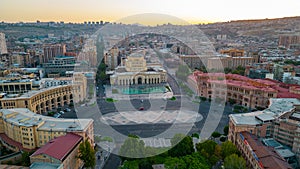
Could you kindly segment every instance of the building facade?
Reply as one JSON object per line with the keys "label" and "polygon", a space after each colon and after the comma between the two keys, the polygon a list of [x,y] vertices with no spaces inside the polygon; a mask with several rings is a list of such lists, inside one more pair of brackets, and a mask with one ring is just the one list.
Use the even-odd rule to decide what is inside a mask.
{"label": "building facade", "polygon": [[0,55],[5,54],[9,53],[7,51],[7,49],[5,35],[4,33],[0,32]]}
{"label": "building facade", "polygon": [[278,46],[283,46],[288,49],[300,49],[300,36],[298,35],[281,35],[283,36],[279,36]]}
{"label": "building facade", "polygon": [[21,94],[26,93],[32,90],[32,81],[31,81],[27,79],[24,80],[18,79],[14,80],[0,80],[0,92],[8,94]]}
{"label": "building facade", "polygon": [[270,104],[268,108],[262,111],[258,111],[249,113],[241,114],[233,114],[229,115],[229,132],[228,139],[232,141],[234,144],[238,144],[239,133],[246,131],[260,138],[273,138],[277,141],[287,146],[291,147],[292,151],[295,153],[300,163],[300,125],[299,127],[300,119],[300,100],[290,98],[280,99],[270,98]]}
{"label": "building facade", "polygon": [[124,86],[142,84],[157,84],[166,83],[167,81],[167,73],[163,68],[159,66],[155,66],[153,67],[147,66],[146,60],[144,59],[143,55],[136,54],[136,55],[129,55],[125,62],[125,66],[121,66],[117,67],[113,75],[110,76],[110,81],[111,85],[117,85]]}
{"label": "building facade", "polygon": [[93,123],[93,119],[61,119],[55,118],[39,115],[33,112],[28,109],[22,108],[18,108],[14,109],[0,109],[0,140],[4,146],[14,151],[18,151],[22,150],[29,151],[33,150],[44,145],[54,138],[64,135],[68,133],[74,133],[79,135],[88,140],[93,144],[94,142]]}
{"label": "building facade", "polygon": [[82,167],[83,163],[79,158],[77,158],[79,154],[79,146],[83,141],[83,137],[80,136],[72,133],[67,133],[66,135],[55,138],[40,148],[30,156],[30,162],[33,163],[47,163],[60,165],[62,169],[77,169],[81,167]]}
{"label": "building facade", "polygon": [[239,104],[244,106],[253,108],[260,107],[267,107],[269,98],[277,97],[277,91],[271,88],[266,84],[258,82],[243,76],[233,74],[213,73],[204,73],[197,71],[193,74],[197,82],[198,88],[197,94],[202,97],[211,98],[219,98],[224,99],[227,101],[231,100]]}
{"label": "building facade", "polygon": [[238,135],[236,142],[236,145],[238,149],[246,160],[247,166],[251,167],[251,169],[263,169],[267,168],[278,169],[292,169],[292,168],[285,159],[283,159],[279,154],[278,155],[274,149],[264,146],[258,139],[255,135],[253,135],[248,132],[239,132]]}
{"label": "building facade", "polygon": [[47,112],[52,110],[52,109],[67,105],[74,102],[75,103],[84,99],[86,95],[86,89],[84,89],[82,85],[74,84],[70,85],[65,85],[47,88],[42,89],[38,90],[33,90],[26,93],[18,97],[10,98],[4,98],[0,99],[0,106],[2,109],[23,108],[28,108],[29,110],[39,114],[44,114]]}
{"label": "building facade", "polygon": [[33,62],[32,58],[31,58],[29,53],[21,52],[17,53],[13,53],[10,57],[10,64],[14,67],[18,67],[22,68],[27,67],[32,67],[30,66],[34,63]]}
{"label": "building facade", "polygon": [[59,76],[66,76],[66,72],[69,71],[74,71],[75,66],[79,66],[79,64],[78,63],[74,63],[76,62],[75,57],[63,56],[58,56],[60,57],[56,57],[52,60],[48,62],[43,64],[43,67],[45,71],[45,73],[49,78],[49,74],[56,74]]}
{"label": "building facade", "polygon": [[44,45],[43,50],[44,50],[44,54],[43,57],[41,57],[40,63],[47,63],[52,60],[56,57],[59,56],[64,56],[64,55],[66,52],[66,45],[64,44],[51,44],[49,45]]}

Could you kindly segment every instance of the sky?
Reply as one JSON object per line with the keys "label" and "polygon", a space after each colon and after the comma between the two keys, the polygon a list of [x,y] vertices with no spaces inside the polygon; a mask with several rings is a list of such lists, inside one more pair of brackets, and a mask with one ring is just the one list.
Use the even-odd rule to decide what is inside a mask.
{"label": "sky", "polygon": [[[0,21],[11,22],[30,22],[39,20],[42,21],[58,21],[73,22],[96,21],[100,21],[101,20],[113,22],[132,15],[147,13],[156,13],[168,15],[180,18],[190,23],[224,22],[226,21],[246,19],[257,19],[274,18],[296,16],[300,16],[300,0],[246,0],[177,0],[0,0]],[[150,21],[148,18],[146,22],[155,23],[155,19]]]}

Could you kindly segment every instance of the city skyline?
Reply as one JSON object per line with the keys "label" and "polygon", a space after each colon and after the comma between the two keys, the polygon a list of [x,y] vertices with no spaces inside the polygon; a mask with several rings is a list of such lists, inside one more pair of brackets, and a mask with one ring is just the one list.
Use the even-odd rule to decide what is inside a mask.
{"label": "city skyline", "polygon": [[[83,23],[85,21],[98,21],[103,20],[111,22],[117,22],[121,19],[133,15],[149,13],[161,14],[173,16],[177,17],[192,24],[200,23],[223,22],[234,20],[238,20],[274,18],[300,16],[299,10],[300,6],[300,2],[296,0],[288,0],[284,3],[281,1],[260,1],[256,0],[247,2],[243,2],[243,4],[236,0],[222,1],[218,0],[206,1],[186,0],[188,1],[174,1],[166,0],[162,2],[155,0],[150,2],[144,1],[132,0],[124,2],[119,0],[105,1],[89,0],[88,2],[76,0],[55,1],[36,1],[32,0],[24,1],[16,1],[2,0],[0,8],[0,21],[9,22],[34,22],[38,20],[43,22],[50,21],[60,22],[59,21]],[[151,25],[158,24],[155,19],[147,19],[138,23],[140,24]],[[132,21],[129,20],[127,23],[136,23],[136,20]],[[170,20],[171,23],[179,24],[175,21]]]}

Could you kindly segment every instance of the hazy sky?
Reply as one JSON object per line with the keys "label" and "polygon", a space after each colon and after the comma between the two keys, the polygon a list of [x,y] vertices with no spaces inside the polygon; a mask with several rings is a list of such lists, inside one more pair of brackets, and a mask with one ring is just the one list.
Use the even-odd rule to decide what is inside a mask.
{"label": "hazy sky", "polygon": [[219,21],[227,21],[241,19],[257,19],[272,18],[294,16],[300,16],[300,0],[232,0],[177,0],[93,0],[0,0],[0,21],[12,22],[25,21],[34,21],[38,20],[43,21],[62,21],[69,22],[98,21],[102,20],[109,21],[115,21],[124,17],[137,14],[146,13],[157,13],[166,14],[178,17],[192,23],[197,23],[203,21],[208,21],[212,22]]}

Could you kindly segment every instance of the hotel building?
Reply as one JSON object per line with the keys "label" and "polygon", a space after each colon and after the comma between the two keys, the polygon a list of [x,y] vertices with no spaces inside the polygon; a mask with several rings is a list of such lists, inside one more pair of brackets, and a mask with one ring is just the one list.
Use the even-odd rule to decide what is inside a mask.
{"label": "hotel building", "polygon": [[93,145],[94,141],[93,124],[93,119],[68,119],[54,118],[37,114],[25,108],[18,108],[14,109],[0,109],[0,140],[4,146],[14,151],[19,151],[21,150],[30,151],[42,146],[49,142],[51,140],[59,136],[65,135],[68,133],[74,133],[80,136],[84,139],[88,139]]}

